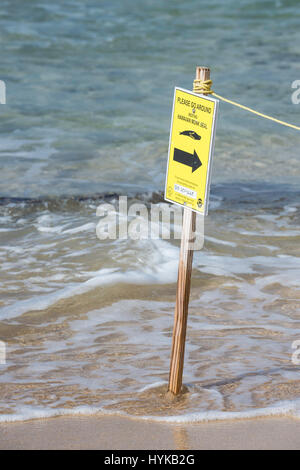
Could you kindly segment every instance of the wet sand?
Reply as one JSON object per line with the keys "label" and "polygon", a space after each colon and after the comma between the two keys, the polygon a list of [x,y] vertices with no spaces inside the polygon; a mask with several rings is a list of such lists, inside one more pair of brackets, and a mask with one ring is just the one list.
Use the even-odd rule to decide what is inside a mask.
{"label": "wet sand", "polygon": [[145,450],[149,449],[160,450],[181,450],[198,449],[202,450],[227,449],[282,449],[300,450],[300,420],[288,418],[278,418],[260,419],[179,425],[172,425],[115,416],[83,417],[72,416],[30,421],[19,423],[6,423],[0,425],[0,449],[91,449],[114,450]]}

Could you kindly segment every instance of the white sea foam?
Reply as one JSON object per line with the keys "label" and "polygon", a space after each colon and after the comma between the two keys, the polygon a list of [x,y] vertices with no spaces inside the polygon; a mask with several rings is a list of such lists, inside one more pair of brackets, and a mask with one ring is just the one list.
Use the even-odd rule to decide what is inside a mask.
{"label": "white sea foam", "polygon": [[[118,268],[103,268],[97,271],[74,273],[73,282],[58,290],[40,295],[33,296],[29,299],[20,300],[11,304],[5,305],[0,309],[0,319],[7,319],[17,317],[29,311],[39,311],[47,308],[60,300],[82,294],[99,287],[121,283],[142,285],[175,283],[177,278],[178,254],[178,248],[165,240],[142,240],[135,243],[136,253],[132,267],[127,262],[127,269],[122,270],[122,265]],[[259,267],[268,268],[272,274],[256,279],[256,283],[251,286],[256,289],[258,294],[264,286],[276,282],[289,285],[298,285],[299,263],[295,257],[286,255],[278,257],[256,256],[241,259],[230,256],[223,256],[213,255],[208,252],[203,251],[195,253],[194,268],[202,272],[208,273],[219,276],[230,276],[235,277],[245,273],[255,273]],[[27,257],[22,263],[34,262],[33,258]],[[122,251],[122,247],[117,244],[115,248]],[[77,275],[82,282],[75,281]],[[247,283],[248,297],[250,287]],[[287,268],[288,272],[282,269]]]}
{"label": "white sea foam", "polygon": [[284,206],[284,211],[283,209],[282,214],[290,214],[296,212],[297,212],[298,208],[297,210],[297,207],[289,206],[285,205],[287,206]]}
{"label": "white sea foam", "polygon": [[[241,258],[234,258],[233,256],[219,255],[209,253],[204,251],[205,252],[196,253],[194,267],[196,267],[203,272],[209,273],[217,276],[247,274],[257,272],[257,266],[262,266],[264,269],[269,268],[273,273],[277,271],[279,273],[278,281],[280,282],[279,276],[284,276],[285,272],[284,268],[289,269],[287,274],[291,279],[293,270],[298,279],[298,275],[300,266],[300,257],[299,259],[293,256],[286,255],[282,256],[257,256]],[[263,279],[267,280],[267,276]]]}
{"label": "white sea foam", "polygon": [[143,387],[139,390],[138,389],[138,393],[142,393],[148,390],[154,389],[154,388],[162,386],[167,384],[167,382],[165,381],[161,381],[150,384],[149,384]]}
{"label": "white sea foam", "polygon": [[291,417],[296,419],[300,419],[300,405],[299,400],[292,402],[285,401],[276,403],[272,406],[263,408],[259,408],[236,412],[212,411],[205,411],[189,413],[179,415],[163,416],[132,416],[124,412],[116,410],[108,410],[100,407],[82,406],[76,407],[72,409],[56,408],[47,408],[27,406],[22,406],[17,409],[14,414],[4,414],[0,415],[0,423],[17,422],[21,422],[38,419],[43,419],[62,416],[93,416],[97,415],[110,416],[120,416],[138,419],[146,421],[153,421],[172,424],[195,423],[231,420],[241,420],[268,417]]}
{"label": "white sea foam", "polygon": [[216,238],[205,235],[205,241],[209,241],[213,243],[229,246],[234,247],[238,246],[235,244],[237,243],[227,241],[225,240],[216,239]]}
{"label": "white sea foam", "polygon": [[94,231],[96,227],[96,223],[88,223],[72,228],[67,228],[69,224],[61,225],[49,225],[49,221],[46,216],[42,216],[40,221],[39,222],[36,226],[37,230],[41,232],[50,233],[56,233],[65,235],[69,235],[76,234],[82,232],[87,232]]}
{"label": "white sea foam", "polygon": [[94,231],[96,227],[96,224],[94,223],[88,223],[71,229],[67,229],[62,232],[65,234],[75,234],[81,232]]}
{"label": "white sea foam", "polygon": [[148,264],[141,263],[141,265],[137,270],[130,269],[122,271],[116,268],[108,269],[101,269],[97,272],[89,279],[83,282],[73,283],[64,288],[48,294],[33,297],[10,304],[0,308],[0,319],[7,319],[17,317],[29,311],[36,311],[43,310],[47,308],[60,300],[85,293],[96,288],[111,284],[125,283],[141,285],[146,284],[166,284],[176,282],[177,277],[178,255],[178,248],[163,240],[151,241],[153,249]]}
{"label": "white sea foam", "polygon": [[29,406],[22,406],[13,414],[0,414],[0,423],[15,422],[27,421],[32,420],[49,418],[63,416],[70,416],[75,415],[82,416],[88,416],[95,415],[100,413],[109,415],[110,414],[114,414],[101,408],[83,406],[72,409],[55,408],[55,409],[36,407],[36,408]]}
{"label": "white sea foam", "polygon": [[299,402],[295,401],[296,402],[278,402],[272,406],[263,408],[250,409],[245,411],[235,412],[213,411],[188,413],[183,415],[173,416],[155,416],[143,417],[146,419],[170,423],[192,423],[214,421],[235,420],[257,418],[263,417],[286,416],[297,418],[299,418]]}

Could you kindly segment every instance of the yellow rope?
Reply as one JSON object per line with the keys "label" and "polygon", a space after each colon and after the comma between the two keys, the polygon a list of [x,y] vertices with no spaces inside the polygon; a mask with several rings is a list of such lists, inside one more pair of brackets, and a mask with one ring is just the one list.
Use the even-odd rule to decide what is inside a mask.
{"label": "yellow rope", "polygon": [[201,93],[210,94],[223,101],[245,110],[261,117],[272,121],[277,123],[300,131],[300,127],[280,120],[265,114],[258,112],[253,109],[243,105],[231,100],[225,98],[217,94],[211,90],[212,80],[208,80],[204,81],[197,79],[194,82],[193,91],[196,93]]}

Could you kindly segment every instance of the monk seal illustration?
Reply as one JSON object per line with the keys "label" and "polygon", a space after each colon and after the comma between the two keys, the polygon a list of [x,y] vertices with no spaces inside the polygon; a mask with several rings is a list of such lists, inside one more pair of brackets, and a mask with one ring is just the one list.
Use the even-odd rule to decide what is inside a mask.
{"label": "monk seal illustration", "polygon": [[185,135],[190,137],[194,139],[195,140],[199,140],[201,139],[201,135],[200,137],[195,131],[185,130],[187,131],[180,132],[180,135]]}

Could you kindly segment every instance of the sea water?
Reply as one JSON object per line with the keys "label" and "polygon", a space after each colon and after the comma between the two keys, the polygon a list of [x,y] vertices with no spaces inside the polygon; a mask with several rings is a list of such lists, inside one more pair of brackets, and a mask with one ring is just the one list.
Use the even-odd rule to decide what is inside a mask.
{"label": "sea water", "polygon": [[98,205],[110,203],[118,215],[118,196],[128,196],[128,206],[134,203],[164,207],[163,192],[174,85],[191,89],[196,65],[210,65],[215,92],[290,122],[300,125],[300,106],[292,105],[292,81],[300,79],[298,1],[212,1],[160,2],[69,0],[65,2],[38,0],[25,6],[23,1],[3,1],[0,14],[1,56],[0,79],[6,82],[7,105],[0,105],[0,148],[1,170],[0,195],[0,340],[6,345],[5,363],[0,365],[0,422],[77,413],[116,413],[172,422],[249,417],[284,414],[299,416],[300,391],[299,367],[292,359],[292,343],[300,339],[300,257],[299,147],[300,134],[221,103],[217,131],[209,212],[205,222],[205,245],[194,254],[184,373],[184,394],[174,402],[166,400],[180,241],[164,239],[99,239],[96,235]]}

